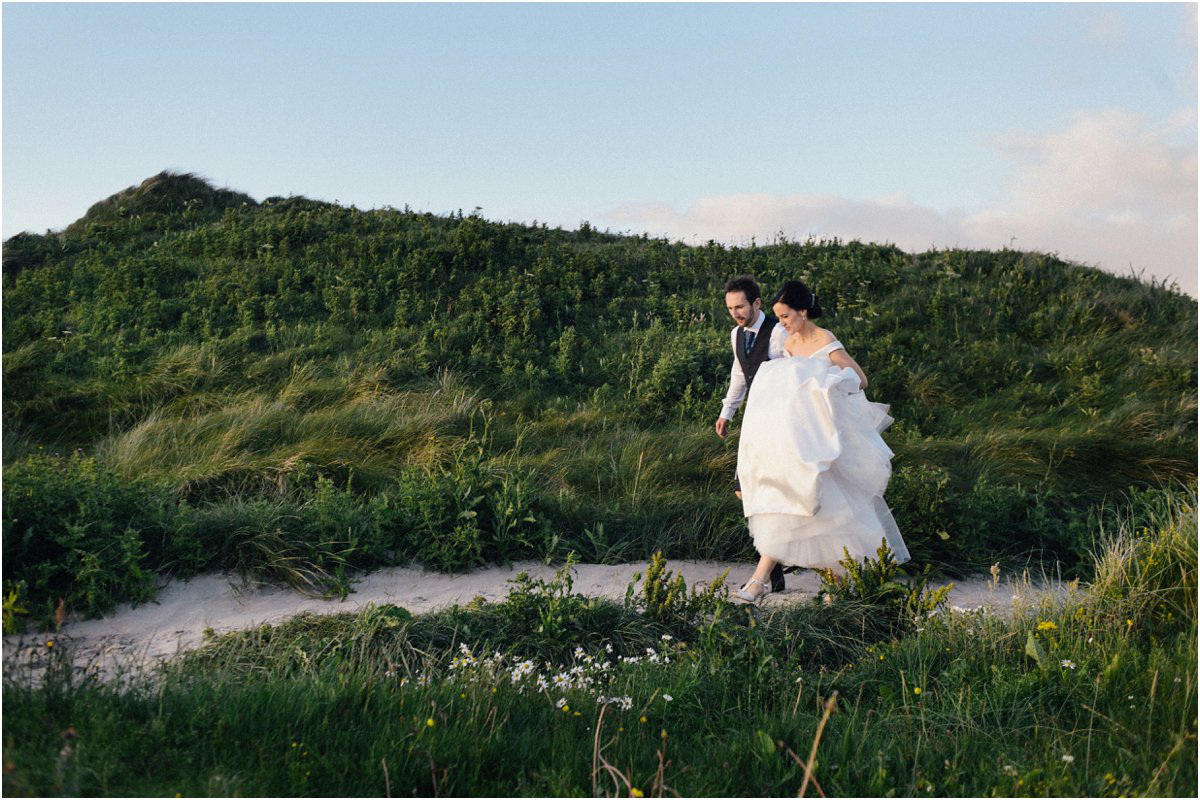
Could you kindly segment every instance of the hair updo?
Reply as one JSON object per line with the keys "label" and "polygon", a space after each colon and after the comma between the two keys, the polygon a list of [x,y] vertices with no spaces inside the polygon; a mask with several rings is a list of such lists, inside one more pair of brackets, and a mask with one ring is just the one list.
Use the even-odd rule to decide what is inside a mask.
{"label": "hair updo", "polygon": [[820,317],[822,313],[821,307],[815,294],[802,281],[792,280],[784,283],[782,287],[772,300],[772,304],[781,303],[797,311],[806,311],[808,318],[813,319]]}

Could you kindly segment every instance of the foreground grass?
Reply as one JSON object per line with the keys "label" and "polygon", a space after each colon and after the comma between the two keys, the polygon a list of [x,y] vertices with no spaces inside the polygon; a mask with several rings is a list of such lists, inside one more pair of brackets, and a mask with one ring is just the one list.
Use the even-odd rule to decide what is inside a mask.
{"label": "foreground grass", "polygon": [[[555,582],[519,581],[506,600],[415,617],[390,605],[344,616],[308,617],[214,639],[152,681],[102,684],[75,676],[61,656],[40,689],[5,680],[5,794],[204,795],[769,795],[821,790],[827,795],[1192,796],[1197,782],[1196,517],[1194,498],[1178,492],[1152,528],[1122,527],[1108,533],[1090,592],[1072,591],[1062,606],[1018,609],[1011,620],[959,608],[911,619],[872,598],[850,596],[769,612],[728,605],[720,596],[657,591],[620,605],[574,595],[566,571]],[[656,571],[650,585],[666,590],[670,578]],[[811,775],[804,766],[816,746]]]}

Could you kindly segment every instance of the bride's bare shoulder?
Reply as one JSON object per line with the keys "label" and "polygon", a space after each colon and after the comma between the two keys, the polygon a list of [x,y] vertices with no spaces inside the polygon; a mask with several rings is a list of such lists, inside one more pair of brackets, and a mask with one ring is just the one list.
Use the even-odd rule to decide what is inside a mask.
{"label": "bride's bare shoulder", "polygon": [[818,333],[822,338],[822,346],[836,340],[836,336],[832,332],[827,329],[821,328],[817,328]]}

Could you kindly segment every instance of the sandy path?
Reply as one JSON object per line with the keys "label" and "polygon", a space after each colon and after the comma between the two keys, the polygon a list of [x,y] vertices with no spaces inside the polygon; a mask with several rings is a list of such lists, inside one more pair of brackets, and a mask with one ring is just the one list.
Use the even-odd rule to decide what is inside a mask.
{"label": "sandy path", "polygon": [[[312,598],[281,586],[246,586],[227,574],[212,574],[167,584],[152,602],[133,607],[125,603],[103,618],[87,620],[69,619],[57,634],[27,634],[4,636],[3,653],[6,674],[16,663],[40,662],[49,642],[72,648],[77,665],[94,665],[107,675],[123,665],[149,665],[200,644],[207,628],[220,633],[274,623],[303,612],[332,613],[357,611],[367,605],[391,603],[417,613],[468,602],[479,595],[488,600],[502,600],[511,588],[507,582],[523,570],[536,578],[551,579],[556,569],[537,562],[518,562],[509,567],[493,566],[454,576],[415,568],[391,568],[362,576],[345,600]],[[993,613],[1010,614],[1014,607],[1036,604],[1043,596],[1062,597],[1066,587],[1052,581],[1032,581],[1027,577],[1003,578],[995,588],[987,576],[956,581],[948,599],[951,606],[969,608],[984,606]],[[646,571],[641,562],[617,565],[577,565],[574,575],[573,592],[621,600],[635,573]],[[729,568],[731,590],[752,571],[749,564],[708,561],[672,561],[666,569],[682,574],[688,586],[711,582]],[[806,571],[787,576],[788,590],[765,599],[770,606],[812,598],[820,584],[815,572]]]}

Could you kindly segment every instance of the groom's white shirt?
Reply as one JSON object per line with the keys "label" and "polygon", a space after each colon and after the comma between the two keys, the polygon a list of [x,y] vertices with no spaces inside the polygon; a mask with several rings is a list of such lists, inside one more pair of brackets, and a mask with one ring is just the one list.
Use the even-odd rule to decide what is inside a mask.
{"label": "groom's white shirt", "polygon": [[[731,332],[731,346],[734,352],[734,358],[731,372],[729,388],[723,402],[723,407],[720,417],[730,421],[746,395],[746,379],[737,355],[737,333],[740,326],[734,326]],[[768,349],[768,358],[773,359],[786,357],[785,343],[787,336],[786,328],[777,322],[771,332],[771,337]],[[761,309],[753,324],[745,329],[757,334],[766,318],[765,313]]]}

